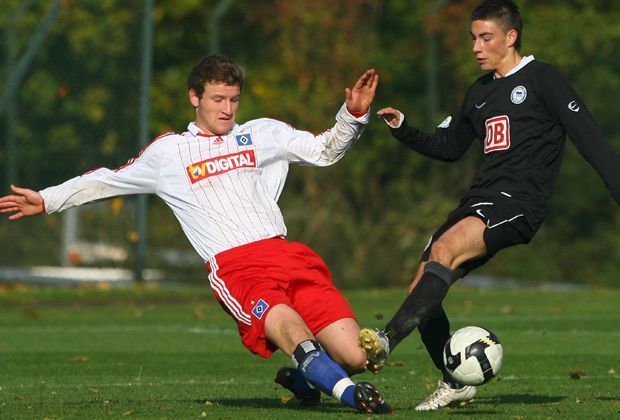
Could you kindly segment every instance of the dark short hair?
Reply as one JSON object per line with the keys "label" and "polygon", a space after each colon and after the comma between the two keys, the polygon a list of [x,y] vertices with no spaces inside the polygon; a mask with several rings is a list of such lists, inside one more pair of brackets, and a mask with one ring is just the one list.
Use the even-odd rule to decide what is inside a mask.
{"label": "dark short hair", "polygon": [[204,92],[204,87],[206,83],[222,83],[231,86],[238,86],[241,90],[243,86],[243,74],[240,68],[230,59],[222,55],[209,55],[200,59],[194,66],[188,75],[187,84],[188,90],[193,89],[200,98]]}
{"label": "dark short hair", "polygon": [[515,42],[514,46],[517,51],[520,51],[523,26],[523,22],[520,13],[519,7],[511,0],[484,0],[475,8],[471,14],[471,21],[480,20],[495,20],[505,33],[512,29],[516,30],[518,34],[517,40]]}

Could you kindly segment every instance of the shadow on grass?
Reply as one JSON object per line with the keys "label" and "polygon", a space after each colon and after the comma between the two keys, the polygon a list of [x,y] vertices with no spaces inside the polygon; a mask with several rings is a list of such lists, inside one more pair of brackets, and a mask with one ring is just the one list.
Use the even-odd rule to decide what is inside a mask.
{"label": "shadow on grass", "polygon": [[[298,402],[293,399],[285,403],[276,398],[215,398],[208,400],[213,404],[227,407],[246,408],[276,409],[291,410],[302,412],[324,412],[327,410],[331,412],[335,411],[340,412],[352,412],[352,409],[333,401],[322,401],[319,405],[308,407],[300,406]],[[195,403],[204,404],[206,400],[195,400]]]}
{"label": "shadow on grass", "polygon": [[509,394],[507,395],[502,395],[494,397],[484,398],[476,398],[475,401],[484,404],[494,405],[501,404],[541,404],[558,403],[568,398],[564,396],[549,396],[526,394]]}

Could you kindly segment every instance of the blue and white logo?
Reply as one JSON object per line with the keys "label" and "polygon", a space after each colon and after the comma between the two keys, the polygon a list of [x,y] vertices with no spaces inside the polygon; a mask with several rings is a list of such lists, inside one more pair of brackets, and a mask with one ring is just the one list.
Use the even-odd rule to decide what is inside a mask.
{"label": "blue and white logo", "polygon": [[259,299],[259,300],[256,304],[252,310],[252,312],[258,319],[262,319],[263,316],[269,307],[269,306],[263,299]]}
{"label": "blue and white logo", "polygon": [[523,103],[526,99],[527,95],[527,90],[523,85],[522,87],[521,85],[514,88],[511,93],[511,101],[515,104],[519,104]]}
{"label": "blue and white logo", "polygon": [[248,134],[244,134],[236,135],[236,140],[238,145],[241,146],[245,146],[252,145],[252,141],[251,136],[248,132]]}

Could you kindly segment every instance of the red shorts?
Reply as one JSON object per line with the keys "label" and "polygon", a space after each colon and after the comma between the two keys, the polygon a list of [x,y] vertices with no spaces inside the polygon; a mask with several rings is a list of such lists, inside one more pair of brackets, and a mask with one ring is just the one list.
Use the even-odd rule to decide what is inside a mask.
{"label": "red shorts", "polygon": [[266,339],[264,323],[269,310],[279,304],[286,304],[293,308],[302,318],[312,333],[316,334],[331,323],[344,318],[355,318],[349,304],[333,284],[330,273],[321,257],[305,245],[297,242],[289,242],[282,238],[272,238],[237,247],[218,254],[208,262],[209,274],[208,278],[216,298],[222,306],[236,321],[244,346],[254,353],[267,358],[278,348]]}

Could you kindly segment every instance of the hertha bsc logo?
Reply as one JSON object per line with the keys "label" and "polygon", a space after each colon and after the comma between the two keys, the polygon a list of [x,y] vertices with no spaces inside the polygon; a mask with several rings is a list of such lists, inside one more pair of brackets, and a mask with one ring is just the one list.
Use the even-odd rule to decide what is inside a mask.
{"label": "hertha bsc logo", "polygon": [[523,86],[517,86],[512,90],[511,95],[511,101],[515,104],[517,105],[522,103],[526,100],[527,94],[527,89]]}
{"label": "hertha bsc logo", "polygon": [[486,137],[484,141],[484,152],[485,154],[496,151],[510,148],[510,125],[508,116],[502,115],[504,116],[493,117],[485,121],[486,133]]}

